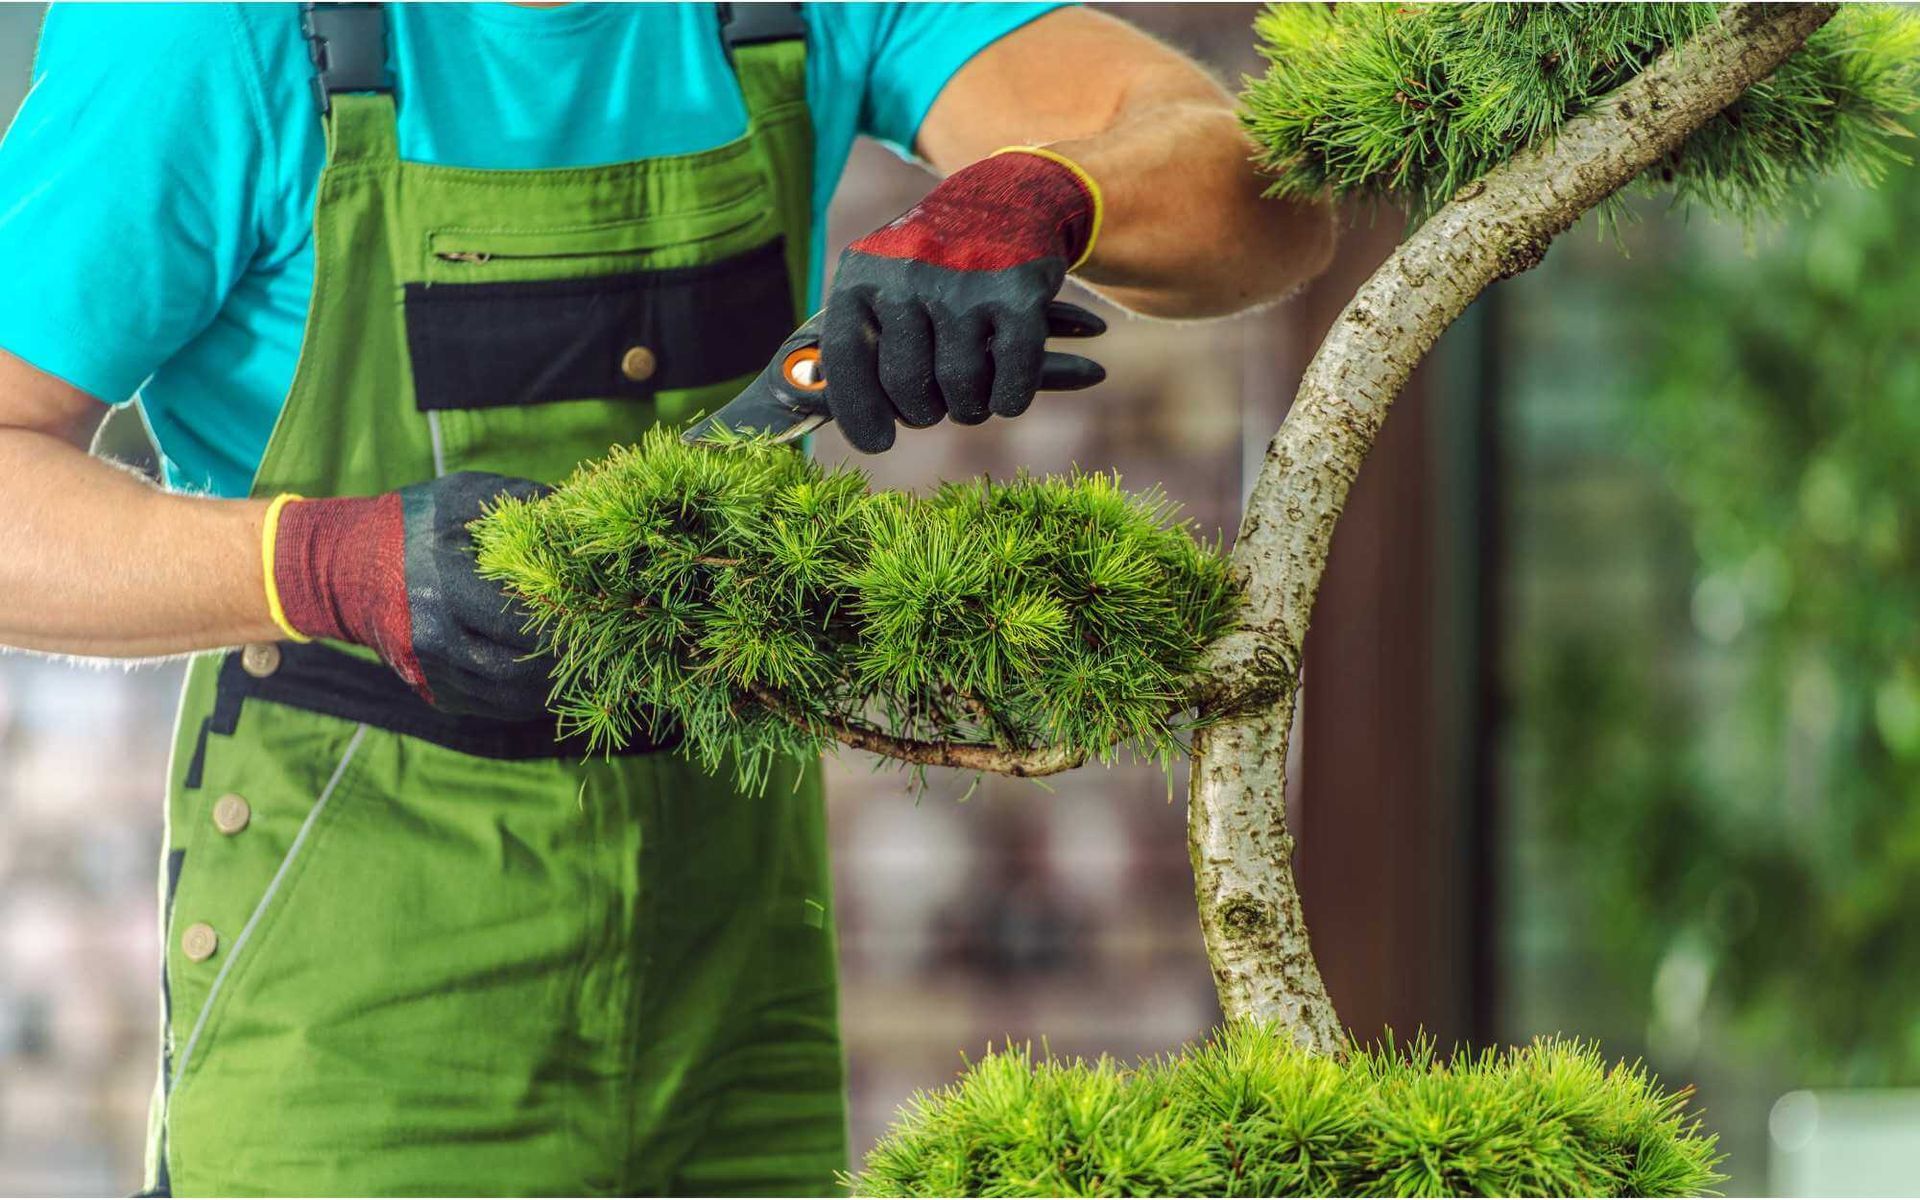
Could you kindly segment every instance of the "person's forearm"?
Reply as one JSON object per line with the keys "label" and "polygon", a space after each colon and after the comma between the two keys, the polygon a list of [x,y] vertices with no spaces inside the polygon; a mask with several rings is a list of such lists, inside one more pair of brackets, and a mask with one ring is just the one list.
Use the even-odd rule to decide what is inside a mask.
{"label": "person's forearm", "polygon": [[1146,99],[1118,114],[1111,129],[1089,137],[1058,142],[1049,147],[1079,163],[1103,189],[1103,221],[1090,258],[1075,275],[1126,308],[1154,317],[1193,318],[1230,314],[1290,294],[1325,268],[1334,245],[1334,226],[1329,206],[1268,199],[1262,196],[1264,183],[1249,161],[1252,149],[1226,98]]}
{"label": "person's forearm", "polygon": [[1047,14],[996,42],[954,75],[927,116],[915,145],[934,168],[948,175],[1012,143],[1045,146],[1078,164],[1098,184],[1104,198],[1101,228],[1077,277],[1128,308],[1151,315],[1179,318],[1224,315],[1286,295],[1323,270],[1331,256],[1335,229],[1329,205],[1264,199],[1264,182],[1252,163],[1254,148],[1239,126],[1231,95],[1192,61],[1113,16],[1080,7]]}
{"label": "person's forearm", "polygon": [[282,637],[268,615],[259,542],[266,503],[186,497],[163,492],[121,468],[96,459],[52,433],[22,428],[0,428],[0,551],[0,645],[47,652],[102,657],[156,657]]}

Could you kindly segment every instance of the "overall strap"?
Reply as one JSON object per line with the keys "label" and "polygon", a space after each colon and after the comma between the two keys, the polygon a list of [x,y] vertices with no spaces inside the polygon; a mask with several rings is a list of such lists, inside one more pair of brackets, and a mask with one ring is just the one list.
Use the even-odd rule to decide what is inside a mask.
{"label": "overall strap", "polygon": [[[327,119],[330,162],[397,157],[392,75],[388,63],[387,15],[383,4],[364,2],[307,2],[301,5],[303,31],[314,67],[313,87],[318,108]],[[756,125],[780,107],[806,103],[806,22],[800,3],[716,4],[724,49],[738,77],[750,121]]]}
{"label": "overall strap", "polygon": [[801,3],[727,3],[716,3],[723,45],[738,77],[751,125],[760,126],[777,108],[806,102],[806,49],[807,27]]}
{"label": "overall strap", "polygon": [[383,4],[356,2],[328,3],[306,2],[301,5],[302,30],[314,68],[313,89],[327,128],[329,163],[397,158],[396,117],[393,100],[393,79],[388,63],[387,15]]}

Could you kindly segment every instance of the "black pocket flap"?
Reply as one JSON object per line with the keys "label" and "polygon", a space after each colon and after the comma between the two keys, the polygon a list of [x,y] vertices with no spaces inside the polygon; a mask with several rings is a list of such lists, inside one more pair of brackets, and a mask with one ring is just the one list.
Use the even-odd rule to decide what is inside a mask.
{"label": "black pocket flap", "polygon": [[700,266],[538,282],[406,284],[404,298],[407,333],[418,409],[425,411],[529,405],[577,399],[650,398],[657,392],[696,388],[754,374],[760,370],[795,325],[790,283],[781,239],[730,258]]}

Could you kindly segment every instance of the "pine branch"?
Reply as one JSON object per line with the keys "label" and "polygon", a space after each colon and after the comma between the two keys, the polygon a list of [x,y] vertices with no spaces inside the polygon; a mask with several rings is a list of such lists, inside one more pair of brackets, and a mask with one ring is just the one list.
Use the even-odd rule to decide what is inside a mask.
{"label": "pine branch", "polygon": [[750,692],[757,702],[807,733],[823,733],[842,745],[911,764],[953,768],[1025,778],[1052,775],[1083,765],[1086,755],[1056,746],[1023,751],[977,743],[959,742],[934,742],[894,736],[855,722],[807,714],[770,689],[756,688]]}
{"label": "pine branch", "polygon": [[949,484],[929,498],[870,491],[860,471],[827,468],[785,449],[744,441],[720,449],[686,446],[665,428],[579,472],[547,498],[501,504],[474,526],[480,569],[523,603],[542,646],[558,658],[555,695],[562,720],[601,747],[677,723],[688,751],[714,770],[729,762],[743,785],[761,781],[772,757],[850,745],[910,763],[1036,776],[1129,751],[1170,759],[1179,753],[1195,668],[1209,643],[1231,628],[1237,597],[1218,547],[1199,544],[1160,493],[1128,494],[1108,475]]}

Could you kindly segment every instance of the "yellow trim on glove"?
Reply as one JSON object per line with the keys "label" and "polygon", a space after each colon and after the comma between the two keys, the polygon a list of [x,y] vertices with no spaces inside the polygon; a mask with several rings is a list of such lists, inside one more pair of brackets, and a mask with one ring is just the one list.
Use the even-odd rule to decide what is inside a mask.
{"label": "yellow trim on glove", "polygon": [[287,619],[275,579],[275,555],[278,527],[282,511],[289,502],[304,499],[296,494],[283,493],[272,500],[265,514],[262,538],[262,555],[265,591],[270,615],[275,624],[294,642],[307,643],[313,639],[295,629]]}
{"label": "yellow trim on glove", "polygon": [[991,157],[1012,153],[1029,154],[1054,162],[1068,169],[1084,186],[1090,197],[1093,209],[1086,245],[1078,259],[1068,268],[1069,272],[1076,270],[1090,259],[1099,236],[1104,214],[1104,198],[1100,186],[1086,170],[1077,163],[1054,150],[1036,146],[1008,146],[995,151]]}

